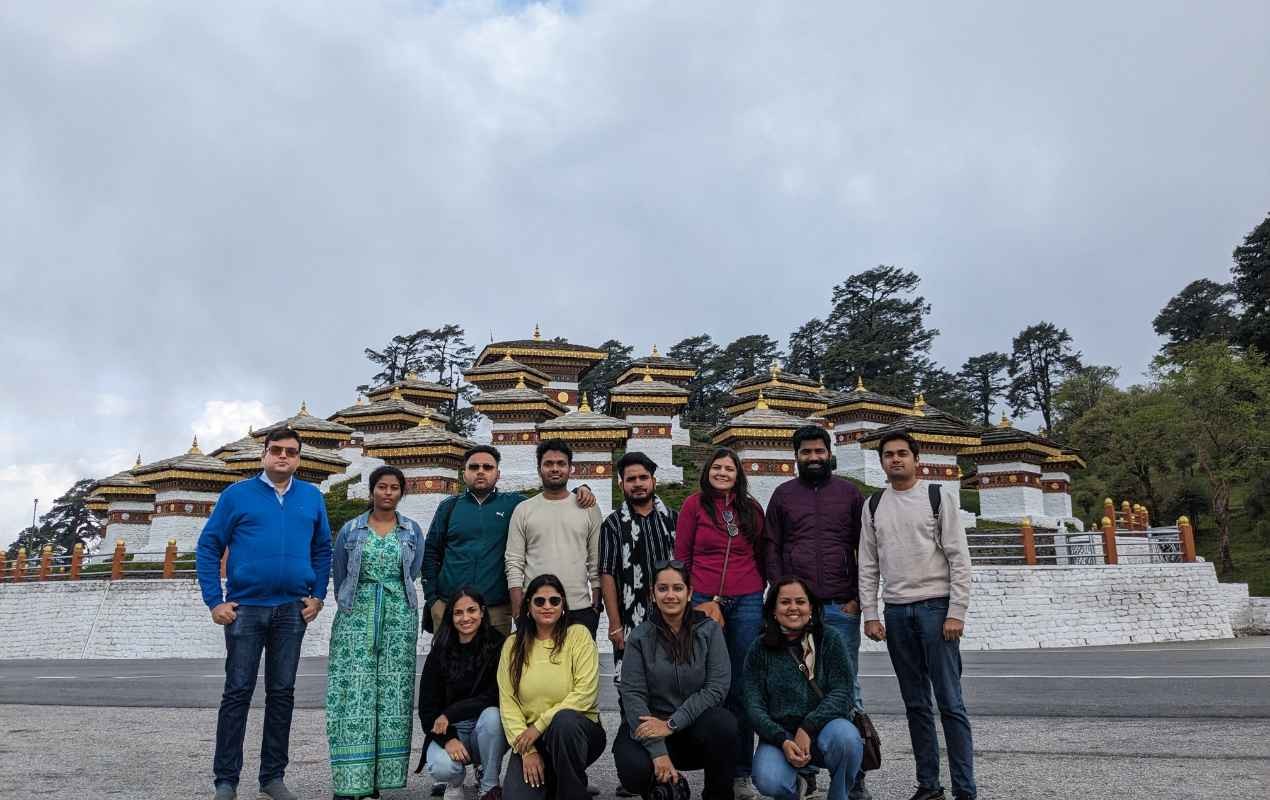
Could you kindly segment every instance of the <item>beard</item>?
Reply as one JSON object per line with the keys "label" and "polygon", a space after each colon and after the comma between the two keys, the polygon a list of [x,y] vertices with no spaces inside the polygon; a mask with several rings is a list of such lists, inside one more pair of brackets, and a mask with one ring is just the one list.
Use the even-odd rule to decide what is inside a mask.
{"label": "beard", "polygon": [[566,476],[559,479],[553,479],[543,478],[542,482],[544,489],[553,490],[561,489],[566,487],[568,482],[568,477]]}
{"label": "beard", "polygon": [[821,479],[829,475],[830,471],[829,466],[827,461],[814,460],[812,461],[798,463],[798,472],[800,477],[816,480]]}

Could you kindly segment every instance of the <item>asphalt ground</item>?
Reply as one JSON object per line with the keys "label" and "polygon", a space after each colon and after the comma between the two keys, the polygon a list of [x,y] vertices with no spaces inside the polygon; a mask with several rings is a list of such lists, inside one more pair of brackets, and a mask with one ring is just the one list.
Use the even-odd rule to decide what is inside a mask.
{"label": "asphalt ground", "polygon": [[[963,685],[975,735],[977,771],[982,798],[1270,798],[1270,637],[1219,642],[1032,651],[966,652]],[[0,661],[0,798],[55,797],[210,798],[210,764],[223,671],[216,660],[166,660],[158,661]],[[912,756],[895,680],[885,653],[864,653],[861,668],[866,703],[884,739],[884,766],[869,779],[877,800],[906,800],[913,789]],[[322,701],[325,681],[324,659],[305,659],[300,669],[288,781],[305,799],[330,797]],[[252,798],[261,713],[251,714],[241,797]],[[609,798],[617,784],[608,754],[590,769],[594,784]],[[616,728],[616,696],[610,680],[605,679],[600,703],[609,736]],[[385,792],[385,798],[424,798],[431,780],[420,774],[405,791]]]}

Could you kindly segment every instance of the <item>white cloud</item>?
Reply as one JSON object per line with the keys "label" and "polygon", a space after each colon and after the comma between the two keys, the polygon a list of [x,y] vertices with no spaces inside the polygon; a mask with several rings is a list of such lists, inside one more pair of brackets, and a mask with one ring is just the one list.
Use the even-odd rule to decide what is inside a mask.
{"label": "white cloud", "polygon": [[112,393],[98,393],[93,412],[100,416],[121,416],[128,413],[132,410],[132,405],[128,399],[118,394]]}
{"label": "white cloud", "polygon": [[278,415],[271,411],[260,401],[209,400],[205,402],[203,412],[194,422],[192,426],[193,433],[198,437],[204,452],[208,452],[221,444],[238,439],[246,435],[249,427],[255,429],[271,424],[278,419]]}
{"label": "white cloud", "polygon": [[89,477],[105,477],[123,470],[132,465],[134,456],[123,450],[113,450],[105,452],[94,453],[70,463],[40,463],[10,464],[0,468],[0,548],[7,547],[30,523],[35,498],[39,500],[38,515],[42,515],[49,510],[53,502],[70,488],[78,480]]}

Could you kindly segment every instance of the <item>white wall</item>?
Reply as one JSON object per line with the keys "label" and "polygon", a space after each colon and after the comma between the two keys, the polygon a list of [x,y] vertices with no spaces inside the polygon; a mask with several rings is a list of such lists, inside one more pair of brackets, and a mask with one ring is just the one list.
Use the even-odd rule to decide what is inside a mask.
{"label": "white wall", "polygon": [[[1239,591],[1218,584],[1212,563],[1096,567],[976,567],[964,647],[969,650],[1063,647],[1231,638],[1233,614],[1239,614],[1270,630],[1270,598],[1251,598],[1251,611],[1236,601]],[[0,658],[216,658],[224,655],[223,632],[211,622],[194,579],[0,584]],[[304,656],[326,655],[335,606],[328,591],[329,604],[305,635]],[[865,640],[861,648],[880,652],[886,645]],[[600,650],[610,651],[601,616]],[[420,636],[419,652],[427,652],[428,636]],[[33,620],[58,620],[54,630]]]}

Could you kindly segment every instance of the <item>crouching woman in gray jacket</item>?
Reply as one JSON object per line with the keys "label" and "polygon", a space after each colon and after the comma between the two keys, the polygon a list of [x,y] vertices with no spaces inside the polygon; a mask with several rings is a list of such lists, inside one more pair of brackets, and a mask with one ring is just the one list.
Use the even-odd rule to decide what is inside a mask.
{"label": "crouching woman in gray jacket", "polygon": [[688,797],[681,771],[705,769],[703,800],[732,800],[736,749],[719,745],[736,739],[736,719],[722,705],[731,684],[730,661],[722,628],[702,612],[691,609],[692,590],[688,572],[682,561],[672,560],[656,563],[652,586],[653,605],[648,617],[627,637],[621,672],[620,693],[624,719],[612,747],[620,783],[648,800],[659,783],[672,790],[668,797]]}

